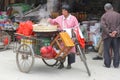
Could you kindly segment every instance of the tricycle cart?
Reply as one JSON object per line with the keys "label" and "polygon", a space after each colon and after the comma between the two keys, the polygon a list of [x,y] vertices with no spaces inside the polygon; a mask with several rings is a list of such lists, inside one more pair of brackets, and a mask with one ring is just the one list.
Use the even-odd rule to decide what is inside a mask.
{"label": "tricycle cart", "polygon": [[[20,41],[17,41],[22,44],[19,44],[18,48],[16,48],[16,59],[17,65],[19,69],[21,72],[25,72],[26,73],[30,71],[34,63],[34,61],[35,57],[42,58],[43,62],[47,65],[50,66],[54,66],[60,64],[57,62],[61,61],[65,61],[65,56],[66,58],[67,54],[72,47],[75,46],[78,48],[79,54],[79,55],[85,66],[87,70],[89,77],[91,74],[87,65],[86,60],[85,54],[82,52],[80,46],[77,41],[77,38],[75,38],[76,40],[75,45],[74,43],[70,37],[67,33],[68,32],[60,31],[53,31],[51,32],[35,32],[35,36],[34,37],[30,37],[19,34],[16,33],[15,36],[19,36],[21,37]],[[50,59],[45,58],[41,56],[40,51],[39,51],[42,46],[48,46],[46,45],[50,45],[56,49],[57,54],[54,58]],[[49,38],[50,40],[45,42],[45,38]],[[61,46],[61,41],[64,45]],[[57,46],[57,50],[56,48]],[[33,45],[30,45],[31,44]]]}

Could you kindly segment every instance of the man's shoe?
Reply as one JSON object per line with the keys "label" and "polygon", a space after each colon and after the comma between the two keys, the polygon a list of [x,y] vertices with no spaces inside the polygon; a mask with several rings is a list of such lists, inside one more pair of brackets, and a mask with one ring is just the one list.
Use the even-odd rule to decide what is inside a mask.
{"label": "man's shoe", "polygon": [[119,66],[114,66],[114,68],[119,68]]}
{"label": "man's shoe", "polygon": [[110,68],[110,66],[109,66],[105,66],[103,67]]}
{"label": "man's shoe", "polygon": [[112,67],[109,65],[105,65],[104,63],[103,67],[108,68]]}
{"label": "man's shoe", "polygon": [[94,60],[103,60],[103,58],[99,56],[97,56],[92,59]]}
{"label": "man's shoe", "polygon": [[119,68],[119,66],[114,66],[114,68]]}
{"label": "man's shoe", "polygon": [[71,65],[67,65],[67,69],[71,69]]}

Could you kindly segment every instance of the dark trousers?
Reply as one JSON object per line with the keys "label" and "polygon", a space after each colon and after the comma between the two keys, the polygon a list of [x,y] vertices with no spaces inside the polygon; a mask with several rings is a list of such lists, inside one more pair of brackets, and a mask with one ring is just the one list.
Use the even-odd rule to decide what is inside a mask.
{"label": "dark trousers", "polygon": [[114,38],[110,37],[105,39],[104,40],[104,63],[106,67],[110,67],[111,63],[111,57],[110,52],[110,48],[112,48],[114,53],[113,61],[113,65],[114,67],[118,67],[119,65],[119,42],[118,38]]}
{"label": "dark trousers", "polygon": [[71,64],[75,62],[75,53],[72,53],[68,55],[68,64]]}
{"label": "dark trousers", "polygon": [[119,47],[119,61],[120,59],[120,37],[118,37]]}

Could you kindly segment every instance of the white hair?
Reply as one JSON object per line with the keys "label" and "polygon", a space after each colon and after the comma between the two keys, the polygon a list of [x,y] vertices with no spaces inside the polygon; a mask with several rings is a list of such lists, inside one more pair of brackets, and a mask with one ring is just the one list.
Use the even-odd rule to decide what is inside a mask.
{"label": "white hair", "polygon": [[107,12],[107,10],[112,10],[113,8],[112,4],[110,3],[106,3],[104,7],[104,8]]}

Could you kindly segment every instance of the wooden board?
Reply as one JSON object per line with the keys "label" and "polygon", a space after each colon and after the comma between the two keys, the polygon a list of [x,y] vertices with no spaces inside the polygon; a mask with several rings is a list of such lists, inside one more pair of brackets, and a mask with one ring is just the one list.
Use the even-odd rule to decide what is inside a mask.
{"label": "wooden board", "polygon": [[71,47],[75,45],[73,41],[70,37],[67,32],[62,32],[61,31],[60,36],[65,46],[70,47]]}

